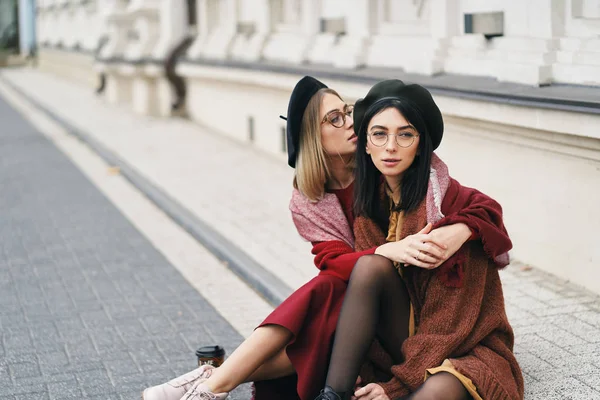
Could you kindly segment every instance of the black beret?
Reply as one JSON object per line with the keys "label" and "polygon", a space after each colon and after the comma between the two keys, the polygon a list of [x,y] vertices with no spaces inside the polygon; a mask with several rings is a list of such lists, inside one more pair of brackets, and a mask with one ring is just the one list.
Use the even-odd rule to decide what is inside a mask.
{"label": "black beret", "polygon": [[379,100],[388,97],[398,98],[400,100],[405,100],[411,103],[419,109],[423,118],[433,145],[434,151],[440,144],[442,139],[444,127],[442,115],[428,90],[417,84],[411,84],[407,85],[399,80],[395,79],[382,81],[373,86],[369,91],[365,98],[360,99],[355,103],[355,107],[353,113],[354,126],[357,133],[360,129],[365,114],[369,107]]}
{"label": "black beret", "polygon": [[313,77],[305,76],[296,85],[292,92],[288,106],[286,134],[287,138],[287,143],[288,163],[291,167],[295,168],[298,149],[302,119],[308,104],[311,99],[320,89],[327,88],[327,86]]}

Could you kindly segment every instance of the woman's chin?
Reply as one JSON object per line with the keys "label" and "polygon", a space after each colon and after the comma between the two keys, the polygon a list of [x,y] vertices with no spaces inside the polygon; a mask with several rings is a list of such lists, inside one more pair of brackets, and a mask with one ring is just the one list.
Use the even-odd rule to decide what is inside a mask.
{"label": "woman's chin", "polygon": [[384,167],[378,168],[382,175],[383,175],[387,178],[395,178],[399,177],[403,174],[404,170],[397,168],[391,168],[383,166]]}

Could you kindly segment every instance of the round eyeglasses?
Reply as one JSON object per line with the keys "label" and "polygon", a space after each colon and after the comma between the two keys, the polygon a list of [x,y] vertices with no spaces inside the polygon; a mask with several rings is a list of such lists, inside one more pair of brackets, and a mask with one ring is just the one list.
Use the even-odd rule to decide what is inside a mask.
{"label": "round eyeglasses", "polygon": [[354,107],[353,105],[345,105],[343,111],[336,110],[328,112],[320,123],[322,124],[328,122],[333,126],[337,128],[343,127],[346,123],[346,117],[351,117]]}
{"label": "round eyeglasses", "polygon": [[372,144],[377,147],[381,147],[385,146],[388,142],[390,135],[395,136],[396,142],[400,147],[406,148],[411,146],[419,135],[410,132],[392,133],[379,132],[375,132],[368,135]]}

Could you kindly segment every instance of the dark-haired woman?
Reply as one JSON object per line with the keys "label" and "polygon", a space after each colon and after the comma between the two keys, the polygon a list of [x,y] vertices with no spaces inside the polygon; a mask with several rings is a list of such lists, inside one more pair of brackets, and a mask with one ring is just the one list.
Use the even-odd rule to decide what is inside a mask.
{"label": "dark-haired woman", "polygon": [[[442,140],[443,124],[441,113],[427,90],[419,85],[405,85],[396,79],[376,84],[366,97],[356,102],[354,119],[357,130],[355,246],[357,250],[392,242],[404,244],[405,256],[393,260],[375,255],[361,257],[353,270],[339,319],[325,388],[317,399],[348,399],[354,396],[360,400],[431,399],[460,400],[465,399],[510,400],[523,399],[523,378],[513,352],[513,332],[506,316],[501,284],[497,268],[506,265],[506,259],[492,250],[496,243],[508,240],[506,233],[486,241],[469,241],[453,257],[434,270],[415,268],[412,260],[428,260],[431,253],[422,242],[422,229],[429,225],[440,226],[449,218],[461,214],[478,192],[462,186],[448,175],[447,166],[432,152]],[[358,375],[361,383],[355,388]]]}

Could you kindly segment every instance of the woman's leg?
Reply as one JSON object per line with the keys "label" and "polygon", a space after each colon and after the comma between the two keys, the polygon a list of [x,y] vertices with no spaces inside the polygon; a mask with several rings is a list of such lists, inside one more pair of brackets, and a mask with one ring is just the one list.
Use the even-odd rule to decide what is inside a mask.
{"label": "woman's leg", "polygon": [[410,301],[405,285],[391,262],[382,256],[362,256],[354,267],[346,294],[337,326],[333,351],[329,367],[326,384],[338,393],[347,393],[352,391],[362,364],[375,337],[377,337],[383,346],[390,354],[396,363],[402,362],[401,344],[408,336]]}
{"label": "woman's leg", "polygon": [[442,372],[434,375],[427,379],[427,380],[418,390],[404,399],[408,400],[472,400],[472,396],[468,392],[459,380],[453,375],[447,372]]}
{"label": "woman's leg", "polygon": [[[268,325],[256,329],[227,359],[220,367],[215,369],[209,379],[204,382],[208,386],[212,392],[217,393],[229,392],[242,383],[248,381],[248,378],[254,373],[266,362],[271,360],[285,348],[291,340],[293,335],[289,330],[277,325]],[[276,358],[271,366],[276,367],[283,365],[280,358]],[[272,369],[269,373],[274,373]]]}
{"label": "woman's leg", "polygon": [[280,351],[280,352],[270,359],[265,362],[248,377],[244,382],[251,382],[275,379],[294,374],[296,372],[288,356],[285,348]]}

